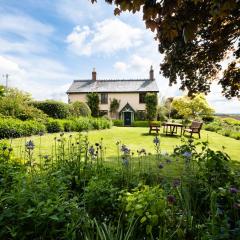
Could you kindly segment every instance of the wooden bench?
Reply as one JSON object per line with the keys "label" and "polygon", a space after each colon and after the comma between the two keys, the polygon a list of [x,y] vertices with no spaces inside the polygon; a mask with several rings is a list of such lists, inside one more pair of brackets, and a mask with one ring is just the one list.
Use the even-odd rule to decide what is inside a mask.
{"label": "wooden bench", "polygon": [[149,134],[153,133],[151,132],[153,131],[157,133],[158,134],[160,130],[160,125],[155,123],[149,123]]}
{"label": "wooden bench", "polygon": [[190,127],[189,128],[185,128],[184,131],[184,135],[186,131],[187,132],[190,133],[190,136],[191,138],[194,133],[198,134],[199,138],[201,138],[200,132],[203,124],[202,122],[193,121]]}

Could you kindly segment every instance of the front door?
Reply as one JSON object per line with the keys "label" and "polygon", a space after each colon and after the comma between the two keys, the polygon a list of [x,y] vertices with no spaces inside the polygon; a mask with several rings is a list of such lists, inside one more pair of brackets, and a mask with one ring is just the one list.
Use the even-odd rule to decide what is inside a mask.
{"label": "front door", "polygon": [[126,126],[130,126],[131,124],[131,112],[124,112],[124,125]]}

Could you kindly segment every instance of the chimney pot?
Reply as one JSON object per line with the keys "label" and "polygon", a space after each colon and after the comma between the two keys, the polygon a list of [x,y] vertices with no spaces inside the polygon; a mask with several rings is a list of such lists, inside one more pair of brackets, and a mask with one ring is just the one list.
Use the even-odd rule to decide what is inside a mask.
{"label": "chimney pot", "polygon": [[150,80],[154,80],[154,71],[152,66],[151,66],[149,74],[149,78]]}
{"label": "chimney pot", "polygon": [[95,68],[93,68],[92,75],[92,80],[95,81],[97,80],[97,74]]}

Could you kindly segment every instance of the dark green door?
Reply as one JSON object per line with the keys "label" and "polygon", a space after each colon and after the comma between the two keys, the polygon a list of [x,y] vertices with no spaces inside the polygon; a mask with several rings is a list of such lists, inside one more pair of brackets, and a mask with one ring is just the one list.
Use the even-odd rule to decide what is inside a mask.
{"label": "dark green door", "polygon": [[124,125],[126,126],[130,126],[131,124],[131,112],[124,112]]}

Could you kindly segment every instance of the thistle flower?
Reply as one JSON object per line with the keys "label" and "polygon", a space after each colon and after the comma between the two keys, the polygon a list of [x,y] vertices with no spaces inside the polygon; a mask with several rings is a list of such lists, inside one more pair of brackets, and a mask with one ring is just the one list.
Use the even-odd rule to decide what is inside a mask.
{"label": "thistle flower", "polygon": [[5,144],[2,148],[3,152],[4,151],[8,148],[7,147]]}
{"label": "thistle flower", "polygon": [[25,147],[27,147],[25,148],[29,150],[33,150],[35,146],[33,141],[32,140],[28,140],[30,141],[26,142]]}
{"label": "thistle flower", "polygon": [[186,158],[191,158],[192,154],[193,153],[187,151],[183,153],[182,156]]}
{"label": "thistle flower", "polygon": [[175,187],[175,188],[179,186],[180,186],[181,182],[180,179],[174,179],[173,182],[173,187]]}
{"label": "thistle flower", "polygon": [[123,165],[127,167],[129,164],[129,160],[125,158],[123,158]]}
{"label": "thistle flower", "polygon": [[240,191],[236,188],[234,187],[232,187],[229,189],[230,193],[235,194],[236,194]]}
{"label": "thistle flower", "polygon": [[12,152],[13,150],[12,146],[11,148],[10,146],[8,149],[9,152]]}
{"label": "thistle flower", "polygon": [[168,195],[167,198],[168,203],[170,204],[174,204],[176,202],[176,198],[172,195]]}
{"label": "thistle flower", "polygon": [[160,143],[160,140],[156,135],[153,141],[154,144],[157,145]]}
{"label": "thistle flower", "polygon": [[37,134],[40,136],[43,136],[44,134],[45,133],[41,131]]}
{"label": "thistle flower", "polygon": [[63,131],[61,134],[60,132],[60,137],[63,137],[64,135]]}
{"label": "thistle flower", "polygon": [[166,159],[166,163],[171,163],[173,161],[170,159]]}
{"label": "thistle flower", "polygon": [[160,170],[161,169],[165,167],[164,166],[161,162],[158,166]]}
{"label": "thistle flower", "polygon": [[94,148],[95,147],[91,146],[88,151],[90,155],[92,155],[93,156],[95,152]]}
{"label": "thistle flower", "polygon": [[130,153],[130,149],[125,146],[127,145],[122,145],[121,150],[124,154],[129,154]]}

